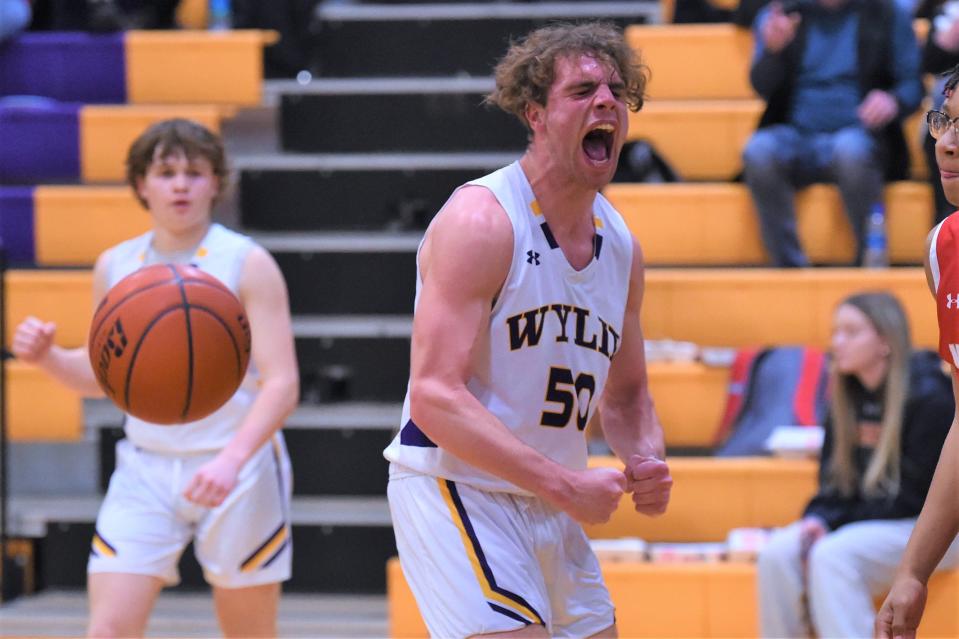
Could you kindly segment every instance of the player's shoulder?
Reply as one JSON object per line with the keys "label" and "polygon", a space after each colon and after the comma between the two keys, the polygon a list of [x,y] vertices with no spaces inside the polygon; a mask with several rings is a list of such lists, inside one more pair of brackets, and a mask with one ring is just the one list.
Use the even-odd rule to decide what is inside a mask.
{"label": "player's shoulder", "polygon": [[240,232],[231,229],[218,223],[213,223],[210,227],[205,242],[213,245],[231,249],[248,250],[257,245],[253,238]]}
{"label": "player's shoulder", "polygon": [[432,226],[436,227],[435,235],[447,236],[451,234],[482,243],[487,242],[512,241],[513,230],[511,221],[504,208],[495,195],[488,188],[477,185],[467,185],[460,188],[454,193],[438,215]]}

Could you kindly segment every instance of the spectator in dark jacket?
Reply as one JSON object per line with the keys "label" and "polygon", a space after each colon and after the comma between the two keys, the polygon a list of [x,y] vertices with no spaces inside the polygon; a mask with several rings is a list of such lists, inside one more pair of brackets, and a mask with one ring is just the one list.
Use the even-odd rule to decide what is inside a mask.
{"label": "spectator in dark jacket", "polygon": [[[812,630],[821,637],[871,637],[875,611],[872,600],[888,589],[930,485],[955,410],[950,382],[933,352],[911,352],[908,323],[899,301],[884,292],[853,295],[840,304],[834,316],[830,378],[832,394],[820,464],[820,487],[799,521],[775,532],[760,555],[758,567],[761,636],[768,637],[800,637]],[[950,550],[939,567],[956,565],[959,548]]]}
{"label": "spectator in dark jacket", "polygon": [[796,188],[816,182],[836,182],[857,241],[856,264],[861,263],[866,218],[872,206],[881,199],[884,180],[905,178],[908,167],[908,155],[902,131],[902,120],[917,109],[923,94],[919,73],[919,49],[908,12],[892,0],[793,0],[789,3],[773,2],[760,12],[754,24],[756,50],[750,73],[753,88],[768,102],[759,127],[744,149],[744,176],[758,212],[763,240],[774,265],[785,267],[805,266],[809,263],[799,244],[796,228],[794,197]]}

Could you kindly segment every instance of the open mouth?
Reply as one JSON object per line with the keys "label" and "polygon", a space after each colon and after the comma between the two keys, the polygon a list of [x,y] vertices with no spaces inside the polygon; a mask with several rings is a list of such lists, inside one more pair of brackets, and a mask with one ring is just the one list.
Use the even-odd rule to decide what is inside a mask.
{"label": "open mouth", "polygon": [[584,137],[582,144],[585,153],[589,159],[595,162],[604,162],[610,160],[613,144],[613,137],[614,129],[611,125],[605,124],[597,127],[588,132]]}

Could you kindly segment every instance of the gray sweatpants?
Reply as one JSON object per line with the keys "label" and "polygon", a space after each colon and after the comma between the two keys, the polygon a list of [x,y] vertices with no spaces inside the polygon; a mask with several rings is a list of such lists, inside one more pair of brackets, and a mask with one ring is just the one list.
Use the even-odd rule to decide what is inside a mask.
{"label": "gray sweatpants", "polygon": [[[838,638],[867,638],[872,636],[876,611],[872,600],[888,591],[916,519],[865,521],[847,525],[826,535],[813,546],[808,559],[808,605],[811,623],[819,637]],[[806,637],[807,633],[803,620],[802,596],[805,588],[799,554],[799,526],[798,522],[774,532],[768,544],[760,554],[758,564],[758,584],[760,631],[761,637]],[[938,568],[954,568],[959,562],[959,542],[954,541]]]}

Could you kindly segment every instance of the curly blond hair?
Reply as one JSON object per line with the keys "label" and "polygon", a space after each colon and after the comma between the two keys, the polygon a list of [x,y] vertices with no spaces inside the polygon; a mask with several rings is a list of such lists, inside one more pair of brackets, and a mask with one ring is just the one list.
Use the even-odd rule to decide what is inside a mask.
{"label": "curly blond hair", "polygon": [[535,30],[518,42],[513,42],[494,70],[496,87],[485,99],[486,103],[495,105],[518,118],[529,128],[525,114],[526,106],[531,102],[545,106],[554,77],[556,59],[583,54],[592,56],[616,69],[626,86],[626,103],[632,111],[639,111],[643,106],[646,86],[650,75],[648,67],[642,63],[638,52],[627,46],[619,27],[602,21],[578,24],[558,23]]}

